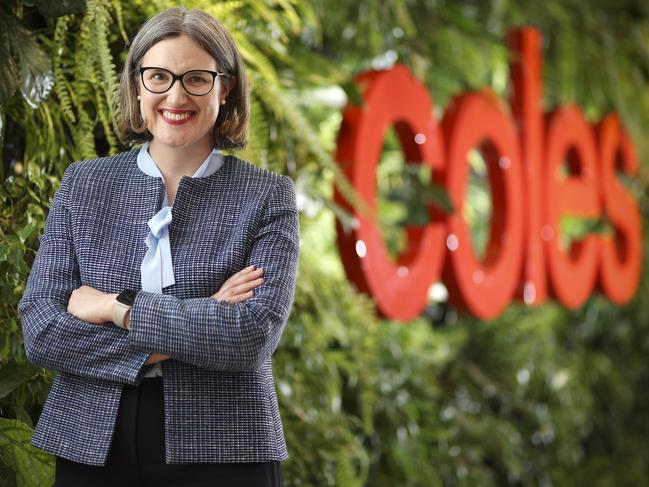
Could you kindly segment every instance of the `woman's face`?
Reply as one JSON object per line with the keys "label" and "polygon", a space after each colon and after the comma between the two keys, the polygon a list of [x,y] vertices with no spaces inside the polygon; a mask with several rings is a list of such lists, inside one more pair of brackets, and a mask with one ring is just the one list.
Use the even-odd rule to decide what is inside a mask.
{"label": "woman's face", "polygon": [[[219,112],[220,102],[227,96],[228,90],[226,78],[217,77],[213,88],[207,95],[197,96],[189,94],[183,87],[180,80],[176,80],[169,91],[159,94],[153,93],[144,88],[141,77],[139,83],[140,107],[141,113],[153,138],[151,144],[166,149],[188,148],[209,151],[213,146],[212,130]],[[190,70],[199,70],[220,71],[214,58],[189,37],[185,35],[162,40],[149,49],[142,58],[141,67],[154,67],[163,68],[177,75],[182,74]]]}

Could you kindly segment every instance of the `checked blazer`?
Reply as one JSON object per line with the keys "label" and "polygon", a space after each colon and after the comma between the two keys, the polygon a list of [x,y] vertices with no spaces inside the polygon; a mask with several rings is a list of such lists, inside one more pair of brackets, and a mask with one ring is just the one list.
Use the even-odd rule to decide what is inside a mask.
{"label": "checked blazer", "polygon": [[[89,465],[104,465],[110,448],[123,385],[138,385],[149,366],[143,364],[153,351],[172,357],[163,362],[166,463],[206,463],[282,461],[288,458],[271,368],[271,357],[278,344],[293,302],[299,251],[299,233],[294,186],[290,178],[258,168],[229,155],[218,171],[205,178],[182,177],[173,204],[169,235],[176,283],[159,294],[141,291],[137,295],[130,315],[130,332],[109,323],[98,325],[79,320],[65,310],[72,291],[84,284],[109,293],[117,293],[126,288],[141,289],[140,265],[147,249],[148,220],[161,208],[165,189],[162,179],[146,175],[136,166],[137,150],[110,157],[75,163],[67,168],[50,210],[38,252],[19,307],[27,356],[31,362],[58,372],[33,435],[32,444],[58,456]],[[228,277],[251,264],[264,269],[264,283],[254,290],[255,295],[242,303],[232,304],[210,298]]]}

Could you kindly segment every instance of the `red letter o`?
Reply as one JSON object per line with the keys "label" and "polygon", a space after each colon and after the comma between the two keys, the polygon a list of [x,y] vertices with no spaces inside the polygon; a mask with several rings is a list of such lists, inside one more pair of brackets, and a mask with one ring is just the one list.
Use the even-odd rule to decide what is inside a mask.
{"label": "red letter o", "polygon": [[[453,200],[456,212],[449,217],[450,256],[445,267],[445,281],[451,289],[450,296],[459,298],[458,303],[479,318],[487,319],[495,317],[503,311],[509,302],[519,281],[522,262],[523,244],[523,179],[518,138],[511,119],[505,115],[501,103],[493,93],[485,91],[463,95],[456,99],[444,118],[443,124],[448,156],[446,186]],[[467,154],[472,148],[480,146],[485,140],[491,144],[483,154],[487,163],[492,196],[493,210],[489,240],[484,262],[478,261],[472,245],[469,231],[463,216],[464,198],[468,173]]]}

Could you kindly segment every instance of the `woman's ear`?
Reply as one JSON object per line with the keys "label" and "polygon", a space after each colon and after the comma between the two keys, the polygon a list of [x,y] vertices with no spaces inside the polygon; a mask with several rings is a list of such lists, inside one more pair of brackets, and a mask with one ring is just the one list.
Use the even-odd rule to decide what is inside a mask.
{"label": "woman's ear", "polygon": [[226,77],[227,83],[222,84],[221,92],[220,97],[222,103],[220,104],[224,104],[225,100],[234,87],[236,87],[237,81],[236,77],[235,76],[231,76],[227,78]]}

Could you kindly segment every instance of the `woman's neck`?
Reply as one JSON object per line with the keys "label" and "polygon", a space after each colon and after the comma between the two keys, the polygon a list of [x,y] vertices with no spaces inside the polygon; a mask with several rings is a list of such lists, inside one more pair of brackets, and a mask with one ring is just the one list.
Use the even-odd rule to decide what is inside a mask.
{"label": "woman's neck", "polygon": [[180,148],[174,148],[157,144],[154,139],[149,145],[148,151],[166,181],[178,181],[184,176],[192,176],[198,169],[212,151],[212,147],[205,145],[196,144],[190,147]]}

